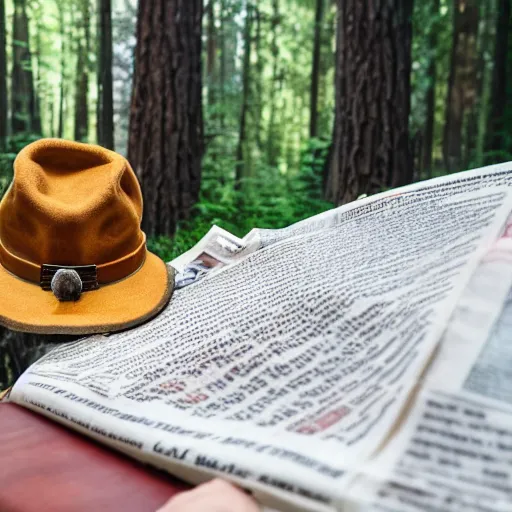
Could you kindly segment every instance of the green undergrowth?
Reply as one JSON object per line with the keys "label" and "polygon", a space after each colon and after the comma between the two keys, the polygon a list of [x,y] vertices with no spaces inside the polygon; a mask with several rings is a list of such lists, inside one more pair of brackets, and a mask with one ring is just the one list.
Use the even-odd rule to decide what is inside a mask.
{"label": "green undergrowth", "polygon": [[322,140],[311,139],[301,152],[300,168],[295,172],[283,173],[277,168],[270,168],[263,164],[258,165],[252,175],[245,177],[236,191],[234,178],[226,179],[226,175],[233,176],[236,162],[227,158],[214,158],[210,155],[206,156],[203,165],[202,187],[199,201],[194,207],[189,219],[181,222],[174,237],[159,236],[149,239],[148,248],[166,261],[170,261],[190,248],[206,234],[214,223],[241,238],[253,228],[279,229],[332,208],[332,204],[322,200],[322,175],[328,151],[328,143]]}

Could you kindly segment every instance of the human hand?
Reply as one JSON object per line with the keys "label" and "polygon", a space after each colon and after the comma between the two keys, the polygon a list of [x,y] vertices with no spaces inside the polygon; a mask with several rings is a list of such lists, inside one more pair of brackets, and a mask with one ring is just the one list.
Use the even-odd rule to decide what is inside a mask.
{"label": "human hand", "polygon": [[255,500],[236,487],[225,481],[220,479],[214,479],[191,490],[177,495],[173,497],[161,508],[156,512],[260,512],[260,508]]}

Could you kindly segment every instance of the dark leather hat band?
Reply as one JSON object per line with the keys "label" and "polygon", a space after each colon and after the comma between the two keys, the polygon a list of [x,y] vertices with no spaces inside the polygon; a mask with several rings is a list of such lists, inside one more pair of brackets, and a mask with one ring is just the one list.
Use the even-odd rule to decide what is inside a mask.
{"label": "dark leather hat band", "polygon": [[[103,264],[97,265],[97,279],[99,284],[106,284],[118,281],[136,272],[142,265],[146,256],[146,238],[144,234],[142,242],[136,250],[125,256],[114,261]],[[0,240],[0,264],[7,270],[16,276],[39,285],[41,276],[41,266],[17,256],[8,250]],[[51,265],[54,262],[43,262]]]}

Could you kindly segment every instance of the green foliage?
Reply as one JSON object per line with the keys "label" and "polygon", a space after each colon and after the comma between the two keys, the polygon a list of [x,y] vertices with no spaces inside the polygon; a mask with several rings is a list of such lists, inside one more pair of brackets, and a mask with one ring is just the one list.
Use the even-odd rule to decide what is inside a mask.
{"label": "green foliage", "polygon": [[[266,168],[292,174],[298,171],[300,163],[300,151],[308,136],[315,6],[316,0],[251,0],[251,59],[246,117],[245,142],[243,150],[243,175],[252,178]],[[246,44],[244,31],[247,12],[241,0],[215,0],[214,4],[216,24],[215,41],[216,52],[211,76],[205,75],[205,133],[211,150],[211,138],[215,138],[213,151],[224,160],[235,154],[239,136],[243,86],[243,61]],[[334,79],[335,3],[325,0],[325,15],[323,25],[319,80],[318,117],[318,132],[323,138],[331,135],[334,104]],[[209,37],[208,16],[205,16],[204,34]],[[208,61],[206,40],[204,47],[204,62]],[[232,171],[231,165],[224,170]]]}
{"label": "green foliage", "polygon": [[[412,62],[411,83],[411,102],[410,131],[412,136],[423,129],[426,121],[426,106],[425,97],[431,83],[428,73],[429,66],[433,60],[436,64],[436,71],[437,75],[436,88],[435,131],[434,152],[437,158],[441,158],[442,133],[444,124],[447,88],[450,63],[452,28],[452,10],[450,0],[440,0],[440,8],[438,12],[434,11],[432,0],[422,2],[415,2],[413,16]],[[433,35],[437,39],[437,44],[435,48],[431,48],[430,41]]]}
{"label": "green foliage", "polygon": [[299,180],[297,180],[298,187],[295,191],[299,192],[309,199],[314,201],[322,199],[323,179],[324,171],[328,156],[331,143],[327,140],[315,138],[307,141],[305,146],[301,152],[301,156],[299,172]]}
{"label": "green foliage", "polygon": [[3,196],[12,179],[13,173],[13,163],[18,152],[26,145],[36,140],[41,137],[34,134],[18,134],[7,139],[6,150],[4,153],[0,153],[0,198]]}
{"label": "green foliage", "polygon": [[27,145],[40,139],[42,137],[38,134],[24,133],[19,134],[15,135],[8,138],[7,143],[8,152],[16,154]]}
{"label": "green foliage", "polygon": [[234,190],[234,159],[227,157],[219,157],[208,152],[204,162],[203,181],[200,201],[196,204],[189,220],[181,222],[174,238],[160,237],[149,239],[148,248],[166,261],[170,261],[187,250],[203,237],[214,223],[238,236],[242,237],[255,227],[276,229],[284,227],[331,208],[333,205],[322,200],[322,175],[330,143],[316,138],[308,141],[300,153],[301,157],[300,169],[292,175],[281,173],[277,168],[271,168],[261,163],[255,164],[253,176],[245,178],[239,191]]}
{"label": "green foliage", "polygon": [[12,179],[12,168],[16,153],[0,153],[0,197],[2,197],[6,190],[9,184]]}

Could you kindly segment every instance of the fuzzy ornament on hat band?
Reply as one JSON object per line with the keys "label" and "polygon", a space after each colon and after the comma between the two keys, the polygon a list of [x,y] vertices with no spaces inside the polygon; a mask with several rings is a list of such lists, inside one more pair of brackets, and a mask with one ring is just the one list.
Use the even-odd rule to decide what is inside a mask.
{"label": "fuzzy ornament on hat band", "polygon": [[174,285],[174,270],[146,249],[146,236],[140,229],[142,214],[142,195],[138,181],[128,161],[121,155],[98,146],[55,139],[43,139],[24,148],[15,159],[13,180],[0,205],[0,323],[14,330],[50,334],[83,334],[114,331],[134,326],[154,317],[170,300]]}

